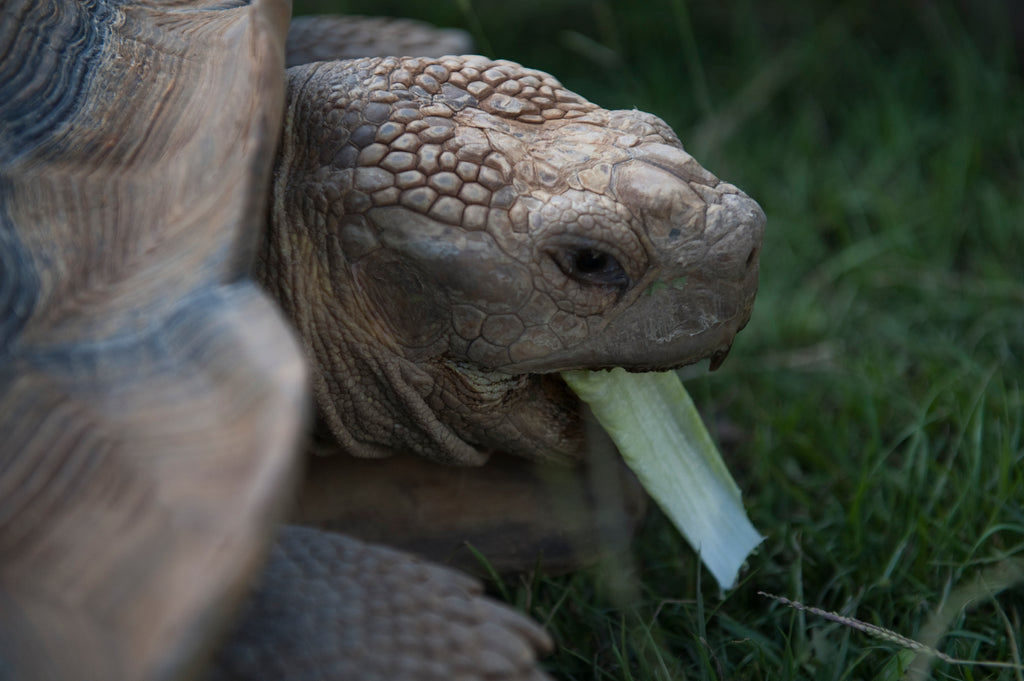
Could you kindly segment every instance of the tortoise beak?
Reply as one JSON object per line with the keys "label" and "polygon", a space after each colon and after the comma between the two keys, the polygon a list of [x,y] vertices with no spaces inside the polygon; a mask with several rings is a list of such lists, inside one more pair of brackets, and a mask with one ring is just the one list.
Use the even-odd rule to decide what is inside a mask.
{"label": "tortoise beak", "polygon": [[728,355],[731,349],[731,345],[730,347],[715,353],[711,356],[709,366],[709,371],[715,371],[721,367]]}

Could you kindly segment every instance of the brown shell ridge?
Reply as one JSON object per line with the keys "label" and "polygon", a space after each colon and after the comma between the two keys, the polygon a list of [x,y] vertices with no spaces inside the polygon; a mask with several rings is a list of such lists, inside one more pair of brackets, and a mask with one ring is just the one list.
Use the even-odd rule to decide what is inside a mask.
{"label": "brown shell ridge", "polygon": [[268,546],[272,529],[283,513],[296,471],[296,443],[304,421],[306,369],[296,341],[274,306],[247,276],[283,106],[283,47],[289,9],[283,0],[231,3],[45,2],[10,0],[0,10],[0,526],[0,678],[172,679],[194,670],[229,619]]}
{"label": "brown shell ridge", "polygon": [[86,75],[100,57],[107,27],[114,10],[102,4],[89,13],[78,3],[4,3],[0,11],[0,54],[3,58],[0,74],[0,144],[0,358],[11,351],[11,345],[26,323],[39,297],[40,280],[29,251],[19,237],[16,223],[9,213],[13,188],[9,177],[19,158],[30,155],[72,116],[85,88]]}
{"label": "brown shell ridge", "polygon": [[51,135],[69,118],[81,99],[88,73],[100,58],[114,10],[105,4],[95,7],[91,13],[80,3],[5,3],[0,12],[4,28],[0,30],[0,52],[4,62],[0,74],[0,119],[5,123],[0,132],[0,167],[4,167]]}
{"label": "brown shell ridge", "polygon": [[[0,361],[11,351],[11,346],[25,324],[38,299],[39,285],[38,276],[31,262],[27,251],[15,232],[14,227],[5,211],[7,189],[2,177],[0,177]],[[0,382],[4,372],[0,368]]]}

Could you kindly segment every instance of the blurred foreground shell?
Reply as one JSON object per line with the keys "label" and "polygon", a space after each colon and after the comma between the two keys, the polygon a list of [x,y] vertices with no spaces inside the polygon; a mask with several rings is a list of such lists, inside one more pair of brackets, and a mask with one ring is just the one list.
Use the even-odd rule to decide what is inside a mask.
{"label": "blurred foreground shell", "polygon": [[296,436],[303,420],[305,368],[291,334],[271,304],[247,277],[252,240],[247,233],[259,225],[283,98],[283,44],[289,16],[285,1],[138,3],[10,0],[0,8],[0,448],[0,677],[23,679],[173,679],[197,663],[262,559],[294,478]]}

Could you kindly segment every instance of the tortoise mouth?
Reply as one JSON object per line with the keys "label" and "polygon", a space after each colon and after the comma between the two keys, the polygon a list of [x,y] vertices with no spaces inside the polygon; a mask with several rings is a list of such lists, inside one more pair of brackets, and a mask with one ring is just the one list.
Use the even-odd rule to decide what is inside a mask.
{"label": "tortoise mouth", "polygon": [[512,363],[496,370],[509,374],[539,374],[578,370],[589,371],[618,368],[633,372],[658,372],[678,369],[710,358],[710,370],[717,370],[728,354],[736,336],[749,320],[751,304],[737,311],[729,310],[730,314],[694,322],[694,328],[688,330],[654,315],[639,317],[620,324],[580,345]]}
{"label": "tortoise mouth", "polygon": [[[464,420],[461,425],[451,424],[467,444],[484,454],[504,454],[549,463],[572,465],[585,459],[588,448],[588,408],[563,380],[560,370],[511,374],[501,371],[490,371],[460,363],[449,363],[449,367],[457,372],[464,386],[470,386],[478,397],[476,414],[481,418]],[[722,345],[705,351],[681,363],[669,366],[625,366],[626,370],[635,372],[668,371],[709,359],[709,369],[714,370],[721,366],[729,351],[731,345]],[[616,367],[589,365],[584,370],[600,370]]]}

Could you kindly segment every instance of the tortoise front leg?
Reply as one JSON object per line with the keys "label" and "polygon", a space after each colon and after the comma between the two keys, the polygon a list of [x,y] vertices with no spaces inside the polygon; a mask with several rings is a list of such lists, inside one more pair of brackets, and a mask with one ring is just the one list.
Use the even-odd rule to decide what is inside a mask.
{"label": "tortoise front leg", "polygon": [[337,534],[290,526],[282,531],[263,575],[237,629],[216,658],[207,681],[358,679],[365,681],[483,679],[494,681],[543,681],[550,678],[536,666],[537,653],[548,654],[553,647],[550,637],[528,618],[483,596],[481,585],[473,578],[384,547],[369,545]]}

